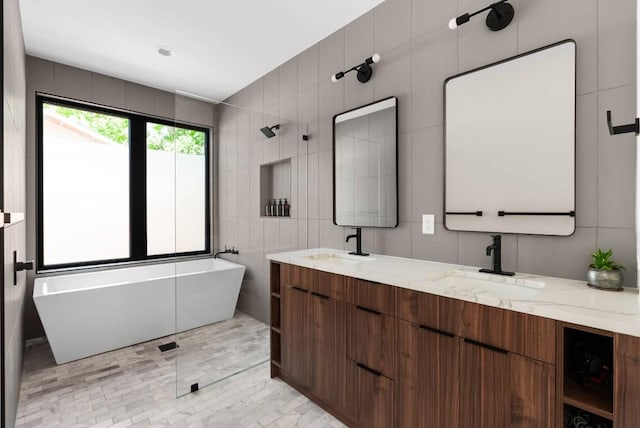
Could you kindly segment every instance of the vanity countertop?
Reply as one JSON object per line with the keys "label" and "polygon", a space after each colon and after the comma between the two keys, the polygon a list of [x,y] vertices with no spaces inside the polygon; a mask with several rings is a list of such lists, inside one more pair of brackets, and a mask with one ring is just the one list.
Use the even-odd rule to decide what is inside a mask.
{"label": "vanity countertop", "polygon": [[267,255],[269,260],[382,283],[399,287],[544,317],[576,324],[640,337],[640,297],[637,289],[628,289],[618,292],[597,290],[588,286],[584,281],[517,273],[512,277],[490,274],[478,273],[478,267],[467,266],[372,254],[368,257],[349,256],[347,251],[324,248],[317,248]]}

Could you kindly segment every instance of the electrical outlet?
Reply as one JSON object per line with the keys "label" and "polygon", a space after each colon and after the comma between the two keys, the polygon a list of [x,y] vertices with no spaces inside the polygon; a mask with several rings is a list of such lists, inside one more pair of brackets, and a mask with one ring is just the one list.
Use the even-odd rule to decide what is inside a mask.
{"label": "electrical outlet", "polygon": [[422,217],[422,233],[425,234],[429,234],[433,235],[435,232],[435,216],[432,214],[424,214]]}

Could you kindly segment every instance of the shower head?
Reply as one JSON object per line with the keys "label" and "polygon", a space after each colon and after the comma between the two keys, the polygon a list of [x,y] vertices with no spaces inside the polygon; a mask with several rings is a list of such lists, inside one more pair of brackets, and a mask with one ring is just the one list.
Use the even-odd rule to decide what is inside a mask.
{"label": "shower head", "polygon": [[276,135],[273,131],[274,129],[277,130],[279,129],[280,125],[278,124],[275,125],[270,127],[264,127],[259,130],[268,138],[271,138],[275,136]]}

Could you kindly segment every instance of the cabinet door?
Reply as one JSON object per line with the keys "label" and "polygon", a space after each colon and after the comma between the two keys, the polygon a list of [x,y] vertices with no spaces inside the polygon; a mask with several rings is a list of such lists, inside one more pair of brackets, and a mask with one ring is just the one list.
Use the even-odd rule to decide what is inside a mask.
{"label": "cabinet door", "polygon": [[357,427],[370,428],[389,428],[395,426],[394,419],[395,400],[394,381],[371,369],[361,364],[348,360],[348,366],[349,404],[349,414],[357,423]]}
{"label": "cabinet door", "polygon": [[508,414],[509,410],[509,356],[507,352],[472,343],[465,340],[460,345],[461,358],[460,371],[460,427],[488,428],[505,427],[510,426]]}
{"label": "cabinet door", "polygon": [[398,406],[398,427],[414,428],[446,427],[453,428],[458,427],[459,402],[458,398],[459,352],[459,338],[400,320],[398,326]]}
{"label": "cabinet door", "polygon": [[510,394],[510,427],[544,428],[556,426],[556,401],[555,366],[509,352]]}
{"label": "cabinet door", "polygon": [[619,334],[615,335],[615,359],[614,366],[615,404],[616,426],[623,428],[640,427],[640,410],[638,410],[638,402],[640,398],[640,338]]}
{"label": "cabinet door", "polygon": [[346,310],[344,302],[316,293],[311,293],[310,296],[312,320],[311,324],[312,332],[311,346],[312,350],[312,371],[311,388],[314,394],[327,403],[344,412],[346,404],[346,365],[347,361],[346,352]]}
{"label": "cabinet door", "polygon": [[497,426],[543,428],[555,426],[555,366],[475,342],[465,340],[461,345],[460,386],[460,426],[485,427],[489,428]]}
{"label": "cabinet door", "polygon": [[311,364],[311,334],[310,319],[311,315],[308,291],[300,287],[284,283],[282,290],[281,336],[282,372],[287,375],[300,386],[305,387],[310,386]]}

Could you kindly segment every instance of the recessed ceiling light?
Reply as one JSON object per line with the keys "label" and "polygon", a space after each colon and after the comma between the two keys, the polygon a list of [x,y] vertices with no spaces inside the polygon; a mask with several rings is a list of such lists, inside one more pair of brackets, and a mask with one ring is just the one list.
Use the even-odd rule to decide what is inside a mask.
{"label": "recessed ceiling light", "polygon": [[164,46],[158,46],[157,50],[158,54],[163,55],[161,56],[166,56],[168,57],[173,56],[174,52],[173,51],[170,47]]}

